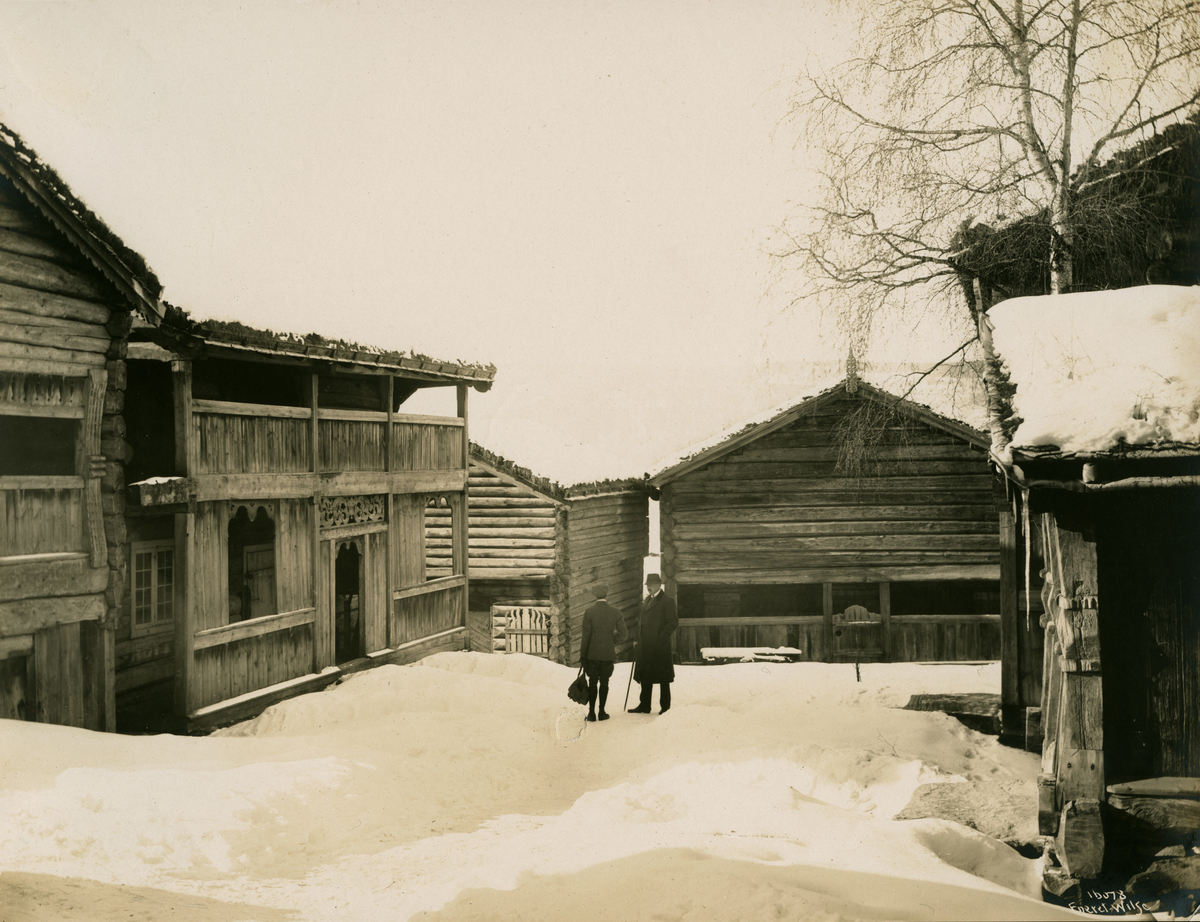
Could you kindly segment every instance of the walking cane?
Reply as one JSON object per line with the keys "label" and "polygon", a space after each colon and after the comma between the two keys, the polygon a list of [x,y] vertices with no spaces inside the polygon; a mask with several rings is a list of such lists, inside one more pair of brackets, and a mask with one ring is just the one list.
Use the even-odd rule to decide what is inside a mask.
{"label": "walking cane", "polygon": [[627,683],[627,688],[623,710],[627,709],[628,700],[636,658],[636,643],[635,641],[634,653],[634,657],[631,661],[631,668],[628,682]]}

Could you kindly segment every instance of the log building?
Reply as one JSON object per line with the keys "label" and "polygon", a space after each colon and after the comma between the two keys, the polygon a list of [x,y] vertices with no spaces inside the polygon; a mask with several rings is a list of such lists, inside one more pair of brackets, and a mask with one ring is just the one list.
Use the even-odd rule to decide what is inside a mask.
{"label": "log building", "polygon": [[[648,552],[648,488],[641,478],[562,486],[472,443],[469,483],[471,506],[468,530],[470,593],[468,621],[472,628],[471,649],[486,652],[528,652],[568,665],[578,665],[583,611],[596,600],[591,590],[599,581],[608,585],[608,601],[625,612],[631,632],[636,629],[645,557]],[[430,509],[430,572],[446,572],[450,551],[445,510]],[[629,640],[618,654],[631,647]]]}
{"label": "log building", "polygon": [[4,512],[0,535],[0,715],[107,731],[116,728],[114,629],[124,590],[125,566],[123,452],[126,336],[135,315],[160,320],[159,282],[143,261],[103,225],[12,131],[0,125],[0,502]]}
{"label": "log building", "polygon": [[[990,308],[981,327],[987,347],[1013,376],[1000,381],[992,459],[1005,476],[1018,517],[1028,521],[1034,548],[1045,560],[1043,693],[1030,725],[1040,724],[1039,825],[1041,834],[1056,836],[1056,856],[1071,878],[1094,878],[1105,868],[1139,866],[1164,846],[1192,845],[1200,820],[1200,572],[1200,434],[1195,419],[1200,400],[1200,361],[1192,350],[1200,337],[1200,301],[1195,288],[1151,286],[1116,291],[1011,299]],[[1132,389],[1123,386],[1130,368],[1143,383]]]}
{"label": "log building", "polygon": [[[495,370],[219,323],[200,323],[157,299],[158,284],[142,261],[105,230],[15,136],[0,135],[0,252],[0,422],[0,487],[6,518],[0,562],[0,706],[41,720],[112,730],[120,715],[163,708],[173,711],[177,726],[202,727],[241,719],[284,697],[321,687],[350,671],[466,646],[467,390],[490,388]],[[451,536],[445,568],[426,571],[425,509],[446,509]],[[456,416],[404,414],[404,400],[426,387],[456,387]]]}
{"label": "log building", "polygon": [[702,449],[650,478],[660,497],[662,572],[668,591],[677,596],[680,619],[676,642],[681,661],[699,662],[703,647],[793,647],[813,661],[908,661],[991,660],[999,658],[1000,556],[992,477],[986,462],[987,437],[963,424],[867,384],[851,373],[845,380],[812,397],[760,419]]}

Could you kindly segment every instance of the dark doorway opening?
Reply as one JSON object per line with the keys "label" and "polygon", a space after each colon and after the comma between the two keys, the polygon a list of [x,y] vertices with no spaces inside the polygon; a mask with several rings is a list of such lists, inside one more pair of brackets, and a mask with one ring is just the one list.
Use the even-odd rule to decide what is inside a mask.
{"label": "dark doorway opening", "polygon": [[349,543],[339,548],[335,565],[335,661],[339,664],[365,656],[363,622],[360,591],[362,568],[362,557],[355,543]]}

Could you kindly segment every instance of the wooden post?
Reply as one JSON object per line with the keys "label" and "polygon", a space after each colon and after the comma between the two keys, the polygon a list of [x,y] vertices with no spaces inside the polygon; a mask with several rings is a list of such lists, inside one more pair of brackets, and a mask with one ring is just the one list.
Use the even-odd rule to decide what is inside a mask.
{"label": "wooden post", "polygon": [[319,403],[318,391],[319,375],[314,372],[311,377],[311,391],[309,397],[309,406],[311,411],[310,434],[311,470],[315,473],[320,473],[319,444],[319,421],[318,417]]}
{"label": "wooden post", "polygon": [[106,566],[108,560],[101,497],[101,480],[105,473],[105,458],[101,453],[101,428],[107,379],[107,372],[102,369],[90,369],[82,438],[84,457],[79,472],[85,477],[84,502],[86,513],[86,525],[92,568],[96,569]]}
{"label": "wooden post", "polygon": [[1063,809],[1056,840],[1056,853],[1062,866],[1072,878],[1097,878],[1100,874],[1105,848],[1105,841],[1099,798],[1086,798],[1068,802]]}
{"label": "wooden post", "polygon": [[179,513],[174,516],[175,522],[174,648],[175,656],[175,715],[186,719],[195,709],[194,660],[193,577],[193,543],[195,514],[190,513]]}
{"label": "wooden post", "polygon": [[173,375],[174,416],[175,432],[175,472],[177,476],[186,477],[195,473],[194,442],[192,435],[192,369],[190,361],[176,360],[171,363]]}
{"label": "wooden post", "polygon": [[[398,540],[398,533],[395,526],[395,505],[393,488],[389,477],[386,499],[386,519],[387,527],[382,545],[382,551],[385,556],[383,569],[385,578],[385,610],[379,614],[383,619],[383,634],[385,646],[390,647],[394,644],[391,635],[392,616],[394,607],[393,594],[397,586],[393,564],[394,554],[392,543]],[[394,471],[394,416],[395,378],[388,374],[386,384],[386,405],[387,417],[385,447],[385,471]]]}
{"label": "wooden post", "polygon": [[1020,640],[1021,620],[1019,615],[1018,592],[1019,569],[1017,565],[1018,546],[1015,515],[1010,505],[1006,502],[999,510],[1000,596],[1001,657],[1001,711],[1002,731],[1007,737],[1019,733],[1023,736],[1023,710],[1020,699]]}
{"label": "wooden post", "polygon": [[822,595],[823,615],[823,634],[824,662],[832,662],[833,644],[833,584],[825,581],[822,585],[823,591]]}
{"label": "wooden post", "polygon": [[[313,508],[311,520],[311,551],[313,564],[314,620],[312,645],[313,649],[313,673],[323,669],[321,639],[326,628],[322,621],[332,617],[332,607],[326,612],[321,589],[324,580],[332,581],[334,574],[323,571],[327,563],[320,551],[320,536],[322,495],[320,489],[316,488],[311,498]],[[319,375],[314,372],[310,378],[310,387],[308,403],[311,415],[309,428],[310,470],[315,474],[319,474]]]}
{"label": "wooden post", "polygon": [[453,555],[454,560],[453,573],[462,575],[464,581],[461,590],[463,625],[469,608],[469,485],[470,455],[468,421],[468,386],[464,383],[460,383],[456,386],[458,415],[463,421],[461,437],[462,441],[461,462],[464,475],[462,492],[457,507],[457,522],[452,517]]}
{"label": "wooden post", "polygon": [[883,581],[879,583],[880,611],[882,626],[881,625],[882,658],[884,662],[891,662],[891,647],[890,624],[891,611],[890,596],[890,582]]}

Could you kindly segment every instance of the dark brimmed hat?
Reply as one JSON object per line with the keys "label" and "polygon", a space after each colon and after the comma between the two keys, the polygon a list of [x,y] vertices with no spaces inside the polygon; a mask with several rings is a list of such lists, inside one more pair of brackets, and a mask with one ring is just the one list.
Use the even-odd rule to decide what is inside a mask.
{"label": "dark brimmed hat", "polygon": [[653,582],[662,583],[662,579],[659,573],[651,573],[646,576],[646,582],[648,583]]}

